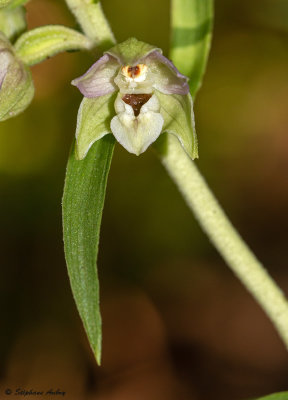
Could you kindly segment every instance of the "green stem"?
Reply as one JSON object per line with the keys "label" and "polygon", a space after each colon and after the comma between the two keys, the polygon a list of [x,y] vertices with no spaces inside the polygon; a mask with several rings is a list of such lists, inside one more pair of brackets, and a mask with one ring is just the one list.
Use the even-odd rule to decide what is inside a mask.
{"label": "green stem", "polygon": [[115,39],[113,33],[105,16],[103,12],[102,7],[99,1],[91,0],[66,0],[67,5],[76,18],[86,36],[92,40],[96,46],[102,49],[107,49],[115,44]]}
{"label": "green stem", "polygon": [[273,323],[288,350],[288,303],[284,295],[260,262],[256,258],[232,225],[195,165],[191,160],[184,152],[177,139],[171,135],[167,135],[167,146],[161,156],[162,162],[170,175],[178,187],[190,209],[194,212],[195,216],[213,244],[236,275],[255,298],[265,311]]}

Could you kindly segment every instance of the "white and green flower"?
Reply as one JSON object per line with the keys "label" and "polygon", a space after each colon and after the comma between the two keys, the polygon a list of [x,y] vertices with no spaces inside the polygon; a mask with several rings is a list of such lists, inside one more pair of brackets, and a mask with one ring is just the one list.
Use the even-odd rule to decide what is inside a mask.
{"label": "white and green flower", "polygon": [[158,138],[161,133],[166,132],[176,136],[189,156],[193,159],[197,157],[197,142],[194,125],[192,97],[189,92],[188,78],[181,74],[169,59],[163,56],[161,50],[132,38],[114,47],[108,51],[82,76],[72,81],[73,85],[77,86],[84,96],[78,115],[76,135],[77,147],[77,158],[83,159],[94,142],[112,132],[119,143],[131,153],[138,155],[142,153]]}

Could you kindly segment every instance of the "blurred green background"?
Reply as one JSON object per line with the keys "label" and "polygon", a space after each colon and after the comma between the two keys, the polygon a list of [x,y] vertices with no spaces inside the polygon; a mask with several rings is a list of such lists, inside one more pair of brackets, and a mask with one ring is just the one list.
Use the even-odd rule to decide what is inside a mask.
{"label": "blurred green background", "polygon": [[[86,55],[67,52],[32,68],[37,92],[34,101],[24,114],[0,125],[0,313],[1,317],[0,366],[0,399],[5,389],[64,390],[68,399],[131,400],[237,400],[288,389],[288,358],[283,345],[263,312],[232,274],[202,232],[151,149],[139,157],[131,155],[117,145],[110,174],[102,228],[99,262],[104,335],[102,368],[96,367],[72,299],[64,260],[61,226],[61,200],[66,161],[75,129],[77,109],[82,97],[69,82],[84,72],[93,61]],[[200,158],[197,163],[232,221],[287,294],[288,290],[287,256],[288,146],[288,51],[288,2],[284,0],[217,0],[214,36],[207,72],[195,105],[196,125],[199,141]],[[169,44],[169,0],[147,0],[135,3],[116,0],[105,0],[103,6],[119,42],[133,36],[161,47],[167,55]],[[26,6],[29,28],[51,23],[61,23],[74,27],[74,20],[60,0],[33,0]]]}

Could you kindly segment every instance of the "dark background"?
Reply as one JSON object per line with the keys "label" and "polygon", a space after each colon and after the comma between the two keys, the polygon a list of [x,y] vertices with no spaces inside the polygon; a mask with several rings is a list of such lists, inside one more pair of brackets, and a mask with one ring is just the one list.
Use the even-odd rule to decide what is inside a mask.
{"label": "dark background", "polygon": [[[85,54],[65,53],[32,68],[37,92],[34,101],[24,114],[0,125],[0,374],[0,399],[5,398],[4,389],[64,390],[69,400],[237,400],[288,389],[288,356],[270,321],[230,271],[203,234],[151,149],[139,157],[131,155],[117,145],[112,165],[103,220],[99,260],[104,337],[102,368],[96,367],[70,292],[63,252],[61,225],[61,200],[66,161],[75,129],[77,109],[82,97],[69,82],[84,72],[93,61]],[[288,4],[286,0],[218,0],[212,49],[206,75],[195,105],[196,124],[199,141],[200,158],[197,163],[232,221],[282,288],[288,292],[287,256],[288,146],[287,126],[288,74],[287,16]],[[133,2],[118,0],[104,0],[104,8],[119,42],[133,36],[161,47],[167,55],[169,44],[169,0]],[[34,0],[29,3],[27,16],[30,28],[49,23],[62,23],[74,28],[75,22],[61,0]]]}

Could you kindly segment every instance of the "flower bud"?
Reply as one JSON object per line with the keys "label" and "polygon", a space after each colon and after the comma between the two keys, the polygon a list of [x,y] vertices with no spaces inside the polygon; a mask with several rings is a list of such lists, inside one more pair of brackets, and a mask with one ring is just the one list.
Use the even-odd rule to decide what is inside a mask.
{"label": "flower bud", "polygon": [[28,67],[23,64],[15,55],[12,47],[10,43],[0,31],[0,121],[2,121],[15,116],[25,110],[32,100],[34,93],[34,88],[31,73]]}

